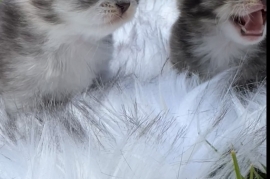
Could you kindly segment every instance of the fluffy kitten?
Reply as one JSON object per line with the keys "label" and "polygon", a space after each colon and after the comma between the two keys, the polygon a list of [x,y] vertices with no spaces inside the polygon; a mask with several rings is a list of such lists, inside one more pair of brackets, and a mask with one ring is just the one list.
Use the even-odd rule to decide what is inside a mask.
{"label": "fluffy kitten", "polygon": [[138,2],[138,0],[3,0],[0,4],[0,92],[6,104],[8,109],[15,110],[21,108],[35,105],[41,101],[46,100],[62,101],[73,95],[82,91],[89,86],[98,75],[105,76],[108,70],[108,63],[112,56],[113,47],[111,33],[119,27],[131,19],[135,13]]}
{"label": "fluffy kitten", "polygon": [[170,42],[171,53],[170,58],[174,66],[179,70],[188,70],[193,73],[198,73],[203,80],[209,79],[218,73],[223,71],[232,67],[236,67],[236,78],[233,83],[234,86],[241,86],[249,83],[261,81],[266,79],[266,0],[179,0],[179,7],[181,14],[173,27]]}

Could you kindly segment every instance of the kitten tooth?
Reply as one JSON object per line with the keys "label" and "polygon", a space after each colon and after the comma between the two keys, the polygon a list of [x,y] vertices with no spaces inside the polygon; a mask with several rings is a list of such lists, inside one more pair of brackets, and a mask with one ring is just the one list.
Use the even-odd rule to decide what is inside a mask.
{"label": "kitten tooth", "polygon": [[244,31],[246,34],[247,31],[242,25],[241,30]]}
{"label": "kitten tooth", "polygon": [[241,33],[242,35],[246,35],[247,31],[244,27],[241,27]]}

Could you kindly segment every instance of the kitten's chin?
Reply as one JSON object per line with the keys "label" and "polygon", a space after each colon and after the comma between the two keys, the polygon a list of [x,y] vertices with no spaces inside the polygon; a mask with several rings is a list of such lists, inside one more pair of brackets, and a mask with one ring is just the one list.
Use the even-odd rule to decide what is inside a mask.
{"label": "kitten's chin", "polygon": [[234,22],[230,21],[227,21],[221,25],[221,29],[227,38],[228,38],[234,42],[238,43],[239,44],[247,46],[250,45],[254,45],[258,44],[265,39],[266,35],[266,22],[263,28],[261,33],[259,34],[250,35],[250,34],[247,35],[243,33],[241,28],[235,25]]}

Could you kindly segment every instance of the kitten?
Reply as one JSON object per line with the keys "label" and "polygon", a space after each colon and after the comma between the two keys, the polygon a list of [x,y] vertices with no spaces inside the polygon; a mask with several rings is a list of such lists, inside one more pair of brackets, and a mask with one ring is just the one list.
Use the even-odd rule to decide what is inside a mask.
{"label": "kitten", "polygon": [[190,72],[198,74],[202,80],[206,80],[223,71],[232,67],[236,67],[236,74],[233,86],[238,87],[247,85],[248,83],[266,81],[266,0],[179,0],[180,16],[173,26],[170,41],[170,58],[172,63],[179,71],[186,70]]}
{"label": "kitten", "polygon": [[3,98],[8,109],[16,111],[25,107],[34,106],[44,100],[63,101],[71,96],[81,92],[92,84],[94,79],[99,75],[106,76],[108,72],[108,65],[109,61],[112,57],[113,46],[111,33],[128,21],[133,17],[136,11],[138,0],[3,0],[0,4],[0,93]]}

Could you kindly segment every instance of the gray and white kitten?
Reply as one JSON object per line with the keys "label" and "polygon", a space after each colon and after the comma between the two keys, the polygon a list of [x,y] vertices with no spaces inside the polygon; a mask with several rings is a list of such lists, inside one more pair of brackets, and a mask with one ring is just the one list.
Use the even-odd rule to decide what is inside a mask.
{"label": "gray and white kitten", "polygon": [[73,95],[81,92],[91,85],[97,76],[106,76],[108,71],[108,65],[109,61],[112,57],[113,46],[111,33],[128,21],[135,15],[138,0],[3,0],[0,4],[0,93],[9,110],[17,110],[21,108],[35,105],[41,101],[48,100],[62,101]]}
{"label": "gray and white kitten", "polygon": [[178,0],[179,4],[180,16],[173,26],[170,42],[170,59],[174,66],[179,70],[189,70],[189,72],[196,73],[200,76],[202,80],[206,80],[223,71],[230,68],[236,68],[236,73],[233,85],[238,87],[246,85],[250,83],[259,82],[266,79],[266,0]]}

